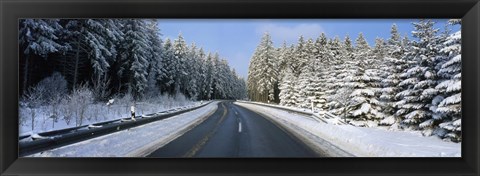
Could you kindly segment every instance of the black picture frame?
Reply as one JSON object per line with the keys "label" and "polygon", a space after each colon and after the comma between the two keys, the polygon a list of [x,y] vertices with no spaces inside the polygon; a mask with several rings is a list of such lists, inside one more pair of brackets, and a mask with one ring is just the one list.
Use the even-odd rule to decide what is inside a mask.
{"label": "black picture frame", "polygon": [[[479,175],[480,119],[479,97],[480,19],[480,4],[478,0],[297,0],[222,0],[143,0],[139,1],[131,0],[17,0],[0,0],[1,19],[0,100],[0,175],[473,175]],[[18,22],[19,18],[397,18],[462,18],[462,55],[463,60],[462,75],[462,89],[463,137],[461,158],[321,158],[298,159],[276,158],[225,158],[221,159],[151,158],[18,158]]]}

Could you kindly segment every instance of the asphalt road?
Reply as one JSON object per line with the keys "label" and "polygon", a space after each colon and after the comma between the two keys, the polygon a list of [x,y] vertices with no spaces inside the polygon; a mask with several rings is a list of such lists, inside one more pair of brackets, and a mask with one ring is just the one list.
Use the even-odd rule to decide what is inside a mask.
{"label": "asphalt road", "polygon": [[148,157],[208,157],[212,158],[223,157],[320,157],[307,146],[290,134],[255,112],[233,104],[233,101],[226,101],[218,104],[218,109],[206,120],[183,135],[174,140],[168,144],[150,154]]}

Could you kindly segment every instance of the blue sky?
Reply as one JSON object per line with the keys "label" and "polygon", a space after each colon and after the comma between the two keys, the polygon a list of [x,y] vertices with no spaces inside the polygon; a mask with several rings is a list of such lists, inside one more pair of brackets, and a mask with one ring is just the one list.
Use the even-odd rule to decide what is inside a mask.
{"label": "blue sky", "polygon": [[[389,38],[392,24],[396,22],[399,32],[403,35],[408,35],[411,39],[411,32],[413,29],[412,22],[417,21],[410,19],[159,19],[159,25],[163,39],[169,38],[174,40],[181,33],[188,44],[195,43],[198,47],[202,47],[205,51],[218,52],[222,58],[227,59],[231,67],[235,68],[237,72],[240,76],[246,77],[248,70],[249,61],[263,34],[268,31],[271,34],[274,45],[278,47],[285,41],[289,44],[295,44],[301,34],[306,38],[316,38],[323,32],[330,38],[338,36],[342,39],[348,34],[353,41],[361,31],[371,46],[374,45],[375,37]],[[446,19],[436,19],[437,23],[435,27],[443,30],[445,25]],[[460,30],[458,27],[453,30]]]}

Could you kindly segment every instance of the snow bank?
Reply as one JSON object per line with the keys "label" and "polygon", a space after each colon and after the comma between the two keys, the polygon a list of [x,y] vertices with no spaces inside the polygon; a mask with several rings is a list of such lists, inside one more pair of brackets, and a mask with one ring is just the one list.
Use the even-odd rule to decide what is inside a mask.
{"label": "snow bank", "polygon": [[[20,107],[19,114],[20,112],[19,136],[32,134],[55,130],[63,129],[78,126],[75,122],[74,117],[69,123],[64,119],[65,113],[60,109],[63,109],[65,105],[59,105],[56,111],[59,111],[58,119],[55,121],[51,116],[53,107],[49,106],[43,106],[31,109],[24,107]],[[122,103],[117,100],[113,105],[108,106],[102,103],[89,104],[85,114],[85,118],[82,125],[107,121],[129,117],[131,116],[130,108],[131,104],[127,103]],[[169,111],[169,112],[196,107],[206,103],[206,102],[184,100],[185,101],[175,100],[171,100],[164,98],[162,102],[138,102],[136,105],[136,115],[146,116],[148,114],[164,111]],[[31,115],[35,116],[33,125],[35,126],[32,132]]]}
{"label": "snow bank", "polygon": [[337,125],[322,123],[310,117],[300,115],[277,109],[245,103],[236,102],[236,104],[263,114],[267,115],[273,120],[290,129],[301,129],[307,132],[305,135],[307,136],[312,134],[331,143],[336,146],[356,156],[365,157],[461,157],[461,143],[455,143],[443,141],[437,137],[425,137],[418,133],[414,133],[406,131],[391,131],[379,128],[375,128],[357,127],[349,125]]}
{"label": "snow bank", "polygon": [[35,154],[26,157],[140,157],[145,156],[180,136],[204,120],[216,110],[218,102],[213,102],[208,105],[199,109],[158,121],[107,135],[92,139],[69,145]]}

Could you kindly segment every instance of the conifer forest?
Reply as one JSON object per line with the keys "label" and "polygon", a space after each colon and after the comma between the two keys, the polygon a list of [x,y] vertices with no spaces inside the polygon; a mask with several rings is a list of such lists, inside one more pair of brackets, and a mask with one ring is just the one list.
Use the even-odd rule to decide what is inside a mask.
{"label": "conifer forest", "polygon": [[298,42],[274,43],[271,34],[267,31],[263,33],[259,43],[245,61],[249,62],[246,77],[239,73],[219,51],[209,51],[194,43],[187,43],[181,32],[174,38],[164,37],[158,20],[152,19],[19,19],[19,111],[20,135],[89,124],[129,116],[131,106],[135,106],[138,113],[145,114],[219,100],[234,100],[251,101],[285,107],[332,113],[348,124],[358,127],[382,127],[402,131],[416,131],[425,136],[436,136],[446,141],[457,143],[462,141],[461,125],[462,113],[462,87],[461,30],[452,30],[461,27],[461,20],[449,19],[443,30],[436,27],[434,20],[416,19],[411,24],[413,31],[408,34],[400,33],[395,23],[391,24],[390,34],[388,38],[377,37],[374,43],[369,43],[362,31],[354,36],[330,36],[319,31],[316,37],[297,36]]}
{"label": "conifer forest", "polygon": [[257,47],[250,61],[247,81],[248,95],[250,100],[271,103],[277,103],[284,106],[304,108],[312,108],[331,112],[344,118],[352,124],[359,126],[390,126],[397,129],[420,130],[426,136],[436,135],[442,138],[454,141],[461,141],[461,32],[448,30],[450,26],[461,25],[461,20],[449,20],[448,24],[442,32],[434,27],[435,21],[423,19],[412,23],[414,29],[411,34],[413,38],[401,35],[397,30],[397,26],[392,23],[390,39],[376,38],[375,43],[371,46],[360,32],[353,40],[348,35],[343,39],[338,37],[328,38],[322,33],[316,38],[306,38],[299,36],[298,42],[293,45],[284,44],[279,48],[275,48],[269,34],[265,33]]}

